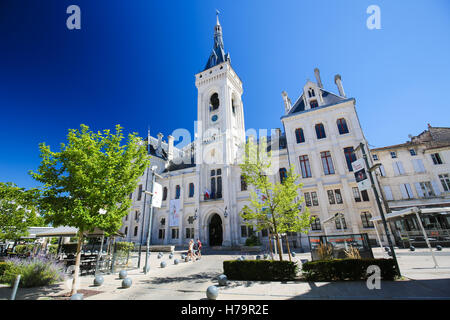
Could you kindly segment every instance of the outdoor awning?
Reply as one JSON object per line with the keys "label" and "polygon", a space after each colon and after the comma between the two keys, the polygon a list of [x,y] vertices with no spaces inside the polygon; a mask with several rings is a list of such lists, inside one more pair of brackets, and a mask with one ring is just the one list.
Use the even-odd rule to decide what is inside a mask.
{"label": "outdoor awning", "polygon": [[[411,214],[415,214],[416,212],[421,213],[434,213],[449,214],[450,212],[450,207],[444,207],[426,208],[420,209],[416,207],[413,207],[405,209],[391,212],[392,213],[385,214],[385,218],[388,219],[392,218],[399,217]],[[382,220],[380,215],[372,218],[371,217],[370,221],[377,222]]]}

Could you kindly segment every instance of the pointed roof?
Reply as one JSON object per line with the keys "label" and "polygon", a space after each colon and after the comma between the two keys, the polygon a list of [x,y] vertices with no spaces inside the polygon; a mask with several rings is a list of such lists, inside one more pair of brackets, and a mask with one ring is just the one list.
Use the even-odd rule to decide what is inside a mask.
{"label": "pointed roof", "polygon": [[230,60],[229,53],[225,53],[222,34],[222,28],[219,21],[218,15],[219,11],[216,11],[217,17],[216,26],[215,24],[214,31],[215,29],[214,36],[214,46],[208,60],[204,70],[206,70],[219,64]]}

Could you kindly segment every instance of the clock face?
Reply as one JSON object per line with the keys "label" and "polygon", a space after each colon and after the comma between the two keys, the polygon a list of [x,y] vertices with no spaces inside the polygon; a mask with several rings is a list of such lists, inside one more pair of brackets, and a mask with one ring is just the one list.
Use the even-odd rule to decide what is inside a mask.
{"label": "clock face", "polygon": [[214,123],[215,122],[218,120],[218,116],[217,115],[213,115],[211,119]]}

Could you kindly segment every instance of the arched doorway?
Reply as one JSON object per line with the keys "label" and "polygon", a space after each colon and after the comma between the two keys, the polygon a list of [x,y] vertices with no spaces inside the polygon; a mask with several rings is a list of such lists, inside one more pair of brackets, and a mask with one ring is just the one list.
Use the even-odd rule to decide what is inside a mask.
{"label": "arched doorway", "polygon": [[215,213],[211,219],[209,226],[209,245],[212,246],[222,246],[223,236],[222,221],[219,215]]}

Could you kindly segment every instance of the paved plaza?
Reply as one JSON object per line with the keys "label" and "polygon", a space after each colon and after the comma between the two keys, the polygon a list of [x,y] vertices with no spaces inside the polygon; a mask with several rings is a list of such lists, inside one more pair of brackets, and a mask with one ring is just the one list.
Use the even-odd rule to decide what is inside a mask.
{"label": "paved plaza", "polygon": [[[261,300],[318,299],[450,299],[450,249],[445,248],[440,252],[434,251],[439,267],[434,269],[434,263],[428,249],[418,249],[414,252],[404,249],[396,249],[399,263],[404,279],[399,281],[382,281],[380,290],[369,290],[364,282],[347,281],[343,282],[306,282],[298,281],[276,282],[244,281],[229,281],[228,286],[219,287],[219,300]],[[93,276],[84,276],[80,278],[80,290],[88,290],[92,295],[86,294],[85,300],[200,300],[206,298],[205,292],[210,285],[218,285],[217,277],[223,272],[222,261],[235,259],[241,255],[239,252],[211,252],[195,262],[181,262],[177,265],[173,264],[174,259],[169,259],[166,252],[161,260],[157,258],[157,254],[152,253],[150,260],[151,271],[146,275],[137,269],[128,271],[128,275],[133,281],[132,287],[127,289],[121,289],[122,280],[118,276],[118,272],[113,275],[104,275],[104,284],[98,288],[93,286]],[[61,284],[39,289],[25,289],[19,288],[16,299],[60,299],[63,294],[69,292],[70,279]],[[0,299],[8,299],[12,289],[4,286],[0,288]],[[374,255],[378,258],[389,256],[379,248],[374,248]],[[302,253],[295,256],[294,260],[311,259],[310,253]],[[160,261],[166,261],[168,267],[160,268]],[[181,252],[175,252],[175,258],[180,259]],[[247,259],[254,259],[255,255],[248,255]]]}

